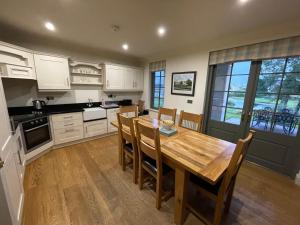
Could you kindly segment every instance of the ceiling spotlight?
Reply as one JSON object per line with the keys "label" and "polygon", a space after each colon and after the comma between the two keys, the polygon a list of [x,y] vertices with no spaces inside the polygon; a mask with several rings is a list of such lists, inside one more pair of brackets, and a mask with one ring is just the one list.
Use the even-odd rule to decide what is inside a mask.
{"label": "ceiling spotlight", "polygon": [[165,27],[159,27],[157,31],[159,36],[164,36],[166,32],[166,31]]}
{"label": "ceiling spotlight", "polygon": [[49,22],[45,22],[45,24],[44,24],[47,29],[51,31],[55,31],[55,27],[53,23]]}
{"label": "ceiling spotlight", "polygon": [[122,45],[122,47],[124,50],[128,50],[129,47],[128,44],[127,45],[126,43]]}
{"label": "ceiling spotlight", "polygon": [[242,3],[243,4],[249,1],[250,0],[239,0],[241,4]]}

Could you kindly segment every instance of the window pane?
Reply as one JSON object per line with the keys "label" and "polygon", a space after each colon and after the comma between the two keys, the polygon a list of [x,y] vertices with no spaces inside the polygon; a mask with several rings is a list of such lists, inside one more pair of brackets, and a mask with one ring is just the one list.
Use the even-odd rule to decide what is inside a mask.
{"label": "window pane", "polygon": [[276,111],[279,112],[289,113],[299,115],[300,99],[300,95],[281,95],[279,98],[277,109]]}
{"label": "window pane", "polygon": [[243,62],[237,62],[233,64],[233,66],[232,75],[239,74],[249,74],[250,72],[251,61],[245,61]]}
{"label": "window pane", "polygon": [[154,108],[158,108],[159,106],[159,98],[154,98],[153,106]]}
{"label": "window pane", "polygon": [[276,103],[277,99],[277,95],[275,94],[257,94],[255,98],[254,108],[255,110],[259,109],[272,110],[272,112],[275,108]]}
{"label": "window pane", "polygon": [[224,119],[225,111],[225,107],[222,107],[212,106],[211,115],[211,119],[214,120],[219,121],[223,121]]}
{"label": "window pane", "polygon": [[282,85],[281,93],[298,94],[300,94],[300,74],[298,73],[296,74],[288,74],[284,76],[284,79]]}
{"label": "window pane", "polygon": [[226,112],[225,121],[225,122],[233,124],[235,124],[239,125],[241,120],[242,109],[237,109],[227,108]]}
{"label": "window pane", "polygon": [[217,91],[227,91],[228,89],[230,78],[230,76],[219,76],[215,78],[214,90]]}
{"label": "window pane", "polygon": [[286,72],[300,72],[300,57],[296,57],[294,58],[289,58],[287,64],[286,68]]}
{"label": "window pane", "polygon": [[159,106],[160,104],[160,107],[163,107],[164,105],[164,99],[162,97],[160,100]]}
{"label": "window pane", "polygon": [[161,98],[164,98],[164,88],[161,88],[160,90],[160,94]]}
{"label": "window pane", "polygon": [[216,76],[225,75],[229,75],[231,74],[231,70],[232,64],[218,64],[216,70]]}
{"label": "window pane", "polygon": [[261,69],[261,73],[282,73],[284,69],[285,61],[285,59],[272,59],[270,60],[263,60],[262,62]]}
{"label": "window pane", "polygon": [[214,92],[213,94],[213,98],[212,105],[217,106],[226,106],[228,92]]}
{"label": "window pane", "polygon": [[280,84],[282,79],[282,75],[280,74],[266,74],[264,75],[260,75],[259,78],[257,89],[257,93],[277,93],[279,92]]}
{"label": "window pane", "polygon": [[230,91],[246,91],[248,81],[248,77],[247,75],[243,75],[239,76],[235,75],[237,76],[233,76],[231,77],[230,86]]}
{"label": "window pane", "polygon": [[161,77],[161,86],[164,86],[165,82],[165,77]]}
{"label": "window pane", "polygon": [[245,93],[235,92],[229,92],[228,103],[227,102],[227,107],[239,108],[243,108],[244,105]]}
{"label": "window pane", "polygon": [[165,71],[163,70],[161,71],[159,72],[161,72],[161,76],[165,76]]}

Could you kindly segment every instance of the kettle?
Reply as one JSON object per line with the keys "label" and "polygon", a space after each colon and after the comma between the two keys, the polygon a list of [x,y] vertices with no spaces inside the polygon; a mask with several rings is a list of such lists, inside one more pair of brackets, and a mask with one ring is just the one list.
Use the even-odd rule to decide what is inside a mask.
{"label": "kettle", "polygon": [[46,102],[42,100],[36,100],[32,101],[33,105],[36,110],[41,110],[46,104]]}

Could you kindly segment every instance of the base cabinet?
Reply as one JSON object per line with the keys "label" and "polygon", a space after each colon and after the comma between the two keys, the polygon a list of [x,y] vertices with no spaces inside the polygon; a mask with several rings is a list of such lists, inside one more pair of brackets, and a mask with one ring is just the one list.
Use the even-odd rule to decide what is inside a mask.
{"label": "base cabinet", "polygon": [[103,119],[105,120],[100,120],[88,122],[84,122],[84,136],[85,138],[92,137],[99,135],[102,135],[107,133],[107,119]]}
{"label": "base cabinet", "polygon": [[84,137],[83,126],[83,119],[82,114],[83,113],[80,112],[76,113],[68,113],[64,114],[52,115],[51,119],[52,123],[54,144],[55,145],[61,144],[78,140],[83,138]]}

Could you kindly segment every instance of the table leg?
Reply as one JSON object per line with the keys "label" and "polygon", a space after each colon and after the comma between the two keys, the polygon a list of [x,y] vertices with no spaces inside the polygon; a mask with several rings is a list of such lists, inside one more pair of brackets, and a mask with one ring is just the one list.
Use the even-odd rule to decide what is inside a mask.
{"label": "table leg", "polygon": [[188,186],[189,174],[185,169],[177,167],[175,173],[175,208],[174,223],[177,225],[182,225],[184,222],[186,218],[186,195]]}

